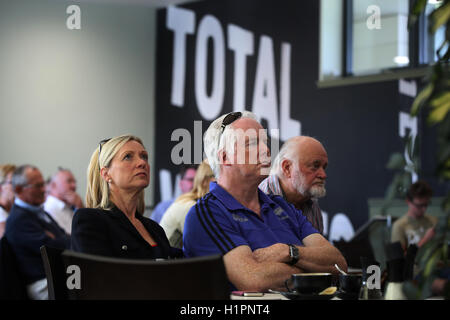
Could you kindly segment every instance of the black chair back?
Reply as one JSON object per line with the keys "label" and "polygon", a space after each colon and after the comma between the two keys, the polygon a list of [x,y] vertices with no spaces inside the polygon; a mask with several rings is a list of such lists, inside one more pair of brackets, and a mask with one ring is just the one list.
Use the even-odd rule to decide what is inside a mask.
{"label": "black chair back", "polygon": [[20,271],[18,262],[14,253],[6,237],[4,235],[0,240],[0,300],[30,300],[26,290],[26,286],[25,281]]}
{"label": "black chair back", "polygon": [[66,281],[66,276],[64,264],[61,255],[64,250],[62,249],[45,246],[41,246],[40,249],[47,281],[48,287],[48,292],[49,300],[68,300]]}
{"label": "black chair back", "polygon": [[[66,250],[62,255],[66,270],[73,270],[73,274],[67,275],[74,288],[68,290],[69,299],[84,300],[123,299],[132,299],[141,300],[145,299],[160,300],[204,300],[215,299],[226,300],[230,298],[230,286],[226,274],[222,256],[218,255],[194,258],[156,261],[150,260],[139,260],[121,259],[84,254]],[[79,277],[79,289],[76,288],[77,272]]]}

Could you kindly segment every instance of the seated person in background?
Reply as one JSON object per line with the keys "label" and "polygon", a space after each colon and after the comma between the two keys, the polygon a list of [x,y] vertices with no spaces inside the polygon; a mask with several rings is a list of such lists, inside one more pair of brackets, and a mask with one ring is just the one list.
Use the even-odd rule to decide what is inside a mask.
{"label": "seated person in background", "polygon": [[271,169],[270,176],[265,179],[258,187],[267,194],[282,196],[287,201],[292,204],[303,213],[313,227],[323,234],[323,220],[321,211],[317,199],[326,195],[325,182],[327,176],[325,171],[328,164],[328,157],[324,148],[320,142],[312,137],[304,136],[297,136],[286,141],[283,145],[275,159]]}
{"label": "seated person in background", "polygon": [[58,168],[58,171],[52,176],[48,185],[48,194],[44,206],[44,210],[50,214],[60,227],[64,229],[67,234],[71,234],[72,221],[75,210],[84,206],[80,196],[76,192],[76,181],[70,170],[62,168]]}
{"label": "seated person in background", "polygon": [[[180,176],[181,178],[179,182],[179,187],[182,194],[184,194],[192,190],[193,186],[194,179],[197,169],[197,165],[191,164],[193,165],[183,165],[180,171]],[[159,223],[161,222],[162,218],[167,210],[174,201],[174,198],[169,200],[163,201],[156,205],[156,206],[152,213],[150,218],[155,221]]]}
{"label": "seated person in background", "polygon": [[434,228],[437,222],[437,218],[429,215],[425,214],[427,208],[431,200],[432,194],[432,188],[424,181],[418,181],[411,185],[407,192],[406,199],[408,210],[405,215],[394,222],[392,228],[391,241],[395,242],[399,241],[405,251],[411,243],[417,245],[419,248],[431,239],[432,239],[435,233]]}
{"label": "seated person in background", "polygon": [[431,287],[432,293],[433,294],[437,296],[444,296],[447,300],[450,296],[450,282],[449,284],[450,276],[450,267],[446,267],[438,271],[437,277],[433,280]]}
{"label": "seated person in background", "polygon": [[91,158],[88,170],[88,182],[86,198],[86,208],[78,209],[75,214],[72,225],[72,250],[85,253],[119,258],[140,259],[164,259],[182,256],[182,251],[171,247],[163,229],[156,222],[143,216],[145,207],[144,200],[144,189],[149,185],[150,177],[150,167],[148,161],[148,154],[144,147],[143,142],[137,137],[129,135],[124,135],[101,141]]}
{"label": "seated person in background", "polygon": [[174,247],[182,249],[182,239],[185,219],[189,210],[197,201],[199,199],[209,192],[209,184],[214,178],[213,173],[206,159],[198,166],[194,180],[194,186],[192,190],[178,197],[166,211],[162,219],[160,224],[164,229],[171,245]]}
{"label": "seated person in background", "polygon": [[210,184],[210,192],[200,200],[190,210],[186,218],[183,239],[183,248],[186,257],[202,256],[222,253],[228,277],[234,287],[240,290],[266,291],[270,289],[284,290],[284,282],[293,274],[303,272],[327,272],[338,273],[333,264],[338,264],[343,270],[347,270],[347,264],[340,251],[328,242],[295,207],[279,196],[267,195],[257,188],[270,169],[270,157],[267,145],[267,136],[253,113],[247,112],[233,112],[214,120],[204,135],[205,152],[217,181]]}
{"label": "seated person in background", "polygon": [[31,299],[48,299],[47,282],[40,251],[40,247],[44,245],[55,248],[65,249],[70,247],[70,238],[44,210],[42,206],[45,199],[45,187],[44,180],[40,171],[35,167],[28,165],[24,165],[17,168],[12,177],[12,183],[16,196],[7,221],[5,235],[18,261],[20,272],[24,276],[27,287],[27,292]]}
{"label": "seated person in background", "polygon": [[9,212],[13,204],[14,200],[14,193],[11,182],[12,176],[16,166],[11,164],[8,164],[0,166],[0,238],[3,236],[5,229],[7,219],[9,215]]}

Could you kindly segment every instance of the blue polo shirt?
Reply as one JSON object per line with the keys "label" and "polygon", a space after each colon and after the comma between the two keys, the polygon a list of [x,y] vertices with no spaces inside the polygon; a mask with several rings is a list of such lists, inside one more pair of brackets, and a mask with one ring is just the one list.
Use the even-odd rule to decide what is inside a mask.
{"label": "blue polo shirt", "polygon": [[279,243],[303,245],[302,241],[305,237],[318,232],[305,217],[292,205],[288,203],[280,196],[267,195],[258,189],[259,200],[261,206],[260,217],[255,213],[242,205],[222,187],[215,182],[210,182],[210,193],[198,200],[197,204],[190,209],[186,217],[183,234],[183,250],[186,257],[192,257],[219,254],[225,254],[229,251],[241,245],[249,246],[252,251]]}

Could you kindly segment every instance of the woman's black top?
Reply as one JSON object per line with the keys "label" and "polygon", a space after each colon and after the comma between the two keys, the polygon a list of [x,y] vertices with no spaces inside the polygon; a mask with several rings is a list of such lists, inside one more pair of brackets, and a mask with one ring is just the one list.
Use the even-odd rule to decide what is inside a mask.
{"label": "woman's black top", "polygon": [[75,213],[72,224],[71,245],[71,250],[84,253],[111,257],[133,259],[156,259],[161,258],[165,259],[182,257],[182,250],[171,247],[162,227],[154,221],[143,216],[137,213],[136,216],[157,244],[156,246],[151,246],[140,234],[123,212],[116,207],[111,210],[107,210],[88,208],[78,209]]}

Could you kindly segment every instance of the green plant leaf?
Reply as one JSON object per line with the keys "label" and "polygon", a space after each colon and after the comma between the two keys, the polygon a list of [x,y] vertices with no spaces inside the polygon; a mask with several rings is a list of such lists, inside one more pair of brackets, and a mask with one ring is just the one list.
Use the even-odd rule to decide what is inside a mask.
{"label": "green plant leaf", "polygon": [[439,106],[449,102],[450,100],[450,92],[443,92],[438,95],[430,101],[430,105],[433,107],[439,107]]}
{"label": "green plant leaf", "polygon": [[441,244],[436,241],[436,239],[431,239],[433,240],[429,241],[422,246],[419,250],[417,254],[417,261],[419,268],[419,269],[423,270],[433,254],[437,250],[440,245]]}
{"label": "green plant leaf", "polygon": [[438,261],[440,260],[442,252],[442,248],[440,248],[436,250],[431,257],[427,262],[425,266],[424,273],[424,277],[428,277],[432,275],[433,272]]}
{"label": "green plant leaf", "polygon": [[420,290],[416,284],[415,285],[412,281],[408,281],[404,283],[402,287],[403,292],[407,298],[407,299],[411,300],[415,300],[420,299],[421,294]]}
{"label": "green plant leaf", "polygon": [[412,178],[411,179],[411,174],[407,173],[404,173],[402,179],[402,183],[400,187],[399,188],[399,192],[403,193],[401,194],[406,194],[408,188],[410,187]]}
{"label": "green plant leaf", "polygon": [[446,102],[435,108],[429,115],[427,119],[428,123],[431,124],[435,124],[442,121],[450,110],[450,100]]}
{"label": "green plant leaf", "polygon": [[[406,141],[406,149],[410,159],[414,159],[414,156],[417,151],[418,143],[416,143],[417,137],[418,136],[414,137],[410,135],[409,135]],[[416,167],[415,163],[413,163],[414,165],[414,167]]]}
{"label": "green plant leaf", "polygon": [[423,89],[422,89],[415,99],[411,108],[411,112],[410,112],[412,116],[417,116],[419,109],[430,96],[432,93],[434,88],[434,84],[431,82]]}
{"label": "green plant leaf", "polygon": [[413,15],[420,15],[423,11],[427,3],[427,0],[416,0],[413,5],[411,11]]}
{"label": "green plant leaf", "polygon": [[444,261],[444,265],[447,265],[448,263],[448,244],[445,240],[442,246],[442,253]]}
{"label": "green plant leaf", "polygon": [[444,167],[446,167],[450,168],[450,144],[446,144],[441,147],[438,154],[438,162],[443,163],[444,165]]}
{"label": "green plant leaf", "polygon": [[430,21],[431,21],[430,25],[430,29],[429,32],[433,34],[444,24],[448,23],[447,22],[450,18],[450,2],[446,2],[448,3],[445,3],[441,6],[433,11],[429,17]]}
{"label": "green plant leaf", "polygon": [[[450,211],[450,192],[444,199],[441,206],[444,211]],[[450,226],[448,226],[448,229],[450,229]],[[448,234],[449,236],[450,234],[450,233]]]}
{"label": "green plant leaf", "polygon": [[397,152],[391,155],[389,160],[386,166],[386,168],[391,169],[403,169],[406,164],[406,162],[402,154]]}
{"label": "green plant leaf", "polygon": [[411,29],[416,23],[418,19],[418,18],[423,11],[427,3],[427,0],[416,0],[413,5],[411,9],[411,14],[409,15],[408,22],[408,29]]}

